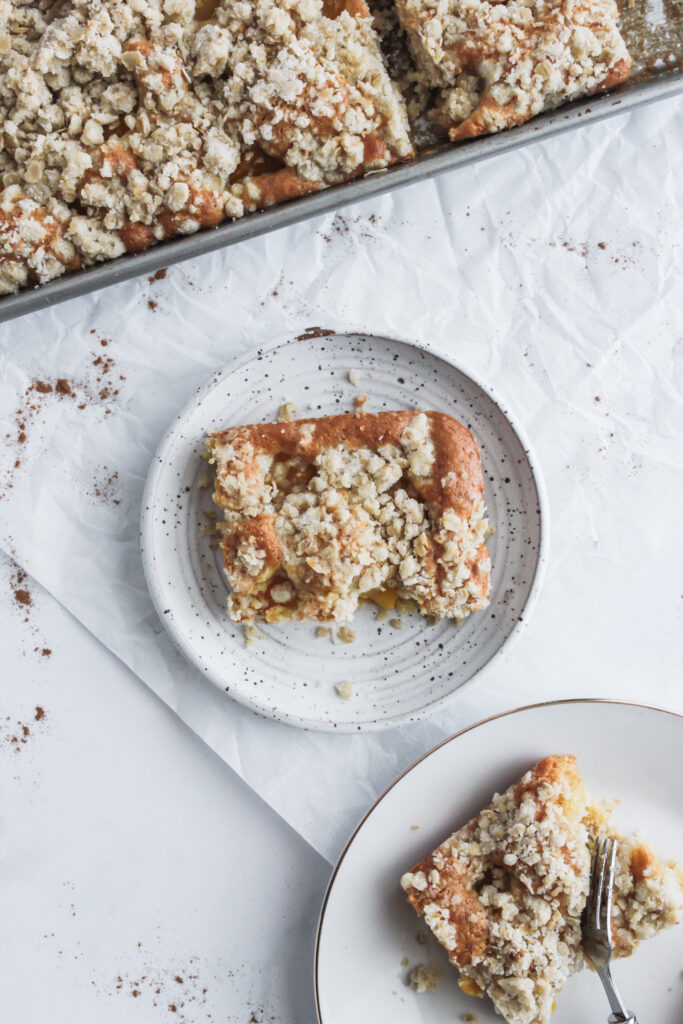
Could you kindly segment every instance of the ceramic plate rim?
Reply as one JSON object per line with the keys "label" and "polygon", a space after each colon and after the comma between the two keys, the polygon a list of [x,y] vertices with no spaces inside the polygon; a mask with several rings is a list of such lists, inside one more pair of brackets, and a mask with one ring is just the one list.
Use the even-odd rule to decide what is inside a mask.
{"label": "ceramic plate rim", "polygon": [[[391,328],[353,323],[341,325],[328,321],[326,325],[304,328],[294,327],[236,357],[211,374],[173,417],[153,454],[143,490],[139,531],[139,544],[146,583],[158,618],[176,647],[194,668],[227,696],[260,717],[307,730],[340,734],[380,731],[399,727],[424,719],[453,701],[476,680],[484,678],[504,652],[508,652],[525,629],[537,603],[547,568],[550,528],[547,492],[538,459],[526,433],[508,406],[479,374],[430,343],[418,340]],[[532,584],[521,613],[508,635],[488,660],[457,688],[416,710],[401,712],[387,719],[340,723],[291,714],[284,718],[268,707],[254,704],[249,695],[231,687],[226,695],[225,684],[231,682],[200,662],[193,646],[171,616],[164,615],[165,603],[159,571],[153,556],[155,539],[153,502],[169,453],[182,426],[209,394],[228,377],[262,355],[296,341],[321,339],[330,335],[361,336],[398,342],[443,360],[481,389],[509,424],[524,450],[538,496],[539,545]]]}
{"label": "ceramic plate rim", "polygon": [[658,705],[629,700],[605,698],[564,698],[556,700],[535,703],[522,706],[488,716],[446,737],[415,760],[397,776],[381,793],[363,815],[351,834],[338,858],[327,886],[319,915],[315,938],[314,957],[314,988],[316,1019],[317,1024],[324,1024],[320,1003],[319,981],[320,951],[323,925],[328,904],[339,872],[346,857],[358,834],[374,811],[391,791],[411,772],[420,764],[443,747],[464,735],[493,721],[525,712],[548,707],[584,704],[585,705],[596,704],[626,706],[649,710],[671,715],[683,719],[683,713]]}

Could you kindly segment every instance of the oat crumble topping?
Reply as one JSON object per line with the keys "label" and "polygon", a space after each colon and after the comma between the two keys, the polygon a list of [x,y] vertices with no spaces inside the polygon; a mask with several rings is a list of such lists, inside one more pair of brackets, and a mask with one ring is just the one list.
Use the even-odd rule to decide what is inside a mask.
{"label": "oat crumble topping", "polygon": [[403,100],[388,76],[365,0],[131,0],[0,0],[0,111],[4,125],[0,153],[0,294],[130,251],[137,251],[176,233],[188,233],[389,164],[412,154]]}
{"label": "oat crumble topping", "polygon": [[[478,449],[470,433],[452,418],[440,413],[393,412],[376,414],[358,414],[227,429],[208,438],[208,456],[217,473],[213,498],[224,516],[219,523],[225,570],[233,592],[229,599],[229,613],[235,622],[276,621],[288,618],[349,622],[363,597],[382,603],[387,594],[409,601],[424,615],[459,620],[488,603],[490,560],[485,540],[490,532],[484,509],[482,472]],[[347,626],[339,628],[336,640],[351,643],[356,634]]]}
{"label": "oat crumble topping", "polygon": [[494,132],[522,123],[540,112],[576,98],[619,84],[629,76],[631,61],[617,24],[618,10],[616,0],[473,0],[394,0],[416,62],[418,77],[438,92],[434,116],[448,131],[452,142]]}
{"label": "oat crumble topping", "polygon": [[[567,100],[615,85],[627,78],[631,62],[618,29],[616,0],[368,0],[313,0],[0,0],[0,111],[3,127],[0,155],[0,295],[184,234],[383,168],[414,155],[414,145],[432,144],[418,122],[432,118],[455,140],[506,128]],[[415,59],[390,57],[388,71],[379,38],[391,52],[398,37],[407,36]]]}
{"label": "oat crumble topping", "polygon": [[[573,756],[555,756],[544,759],[503,794],[496,794],[489,806],[401,879],[402,888],[460,972],[462,989],[472,995],[487,994],[508,1024],[549,1024],[557,995],[570,974],[584,966],[581,944],[581,917],[588,891],[592,839],[598,832],[612,834],[605,807],[587,796]],[[613,916],[615,955],[629,956],[640,941],[677,922],[683,907],[683,887],[675,866],[663,864],[641,839],[617,837],[619,842]]]}

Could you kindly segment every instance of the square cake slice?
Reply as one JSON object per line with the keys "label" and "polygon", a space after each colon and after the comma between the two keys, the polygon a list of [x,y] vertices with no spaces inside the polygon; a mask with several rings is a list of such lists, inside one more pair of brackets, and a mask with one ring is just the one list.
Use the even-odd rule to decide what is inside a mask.
{"label": "square cake slice", "polygon": [[472,434],[454,418],[439,412],[392,411],[375,414],[363,413],[229,428],[209,436],[206,455],[215,467],[214,501],[223,513],[219,526],[225,571],[232,590],[228,611],[235,622],[278,621],[284,618],[324,621],[349,621],[362,599],[381,600],[389,592],[414,601],[422,615],[459,620],[488,603],[490,560],[485,541],[490,528],[485,517],[483,477],[479,452]]}
{"label": "square cake slice", "polygon": [[568,101],[618,85],[629,77],[631,60],[617,24],[618,10],[615,0],[468,0],[395,0],[421,77],[426,84],[440,91],[436,116],[454,141],[494,132],[522,123],[534,115]]}
{"label": "square cake slice", "polygon": [[581,943],[581,916],[587,900],[592,844],[599,834],[615,835],[619,842],[612,925],[616,956],[630,955],[640,941],[677,922],[683,907],[681,873],[673,864],[664,864],[639,838],[622,839],[610,828],[606,806],[588,797],[573,755],[546,757],[501,795],[496,794],[490,805],[400,879],[402,888],[460,972],[460,985],[467,994],[489,996],[499,1014],[510,1024],[549,1024],[556,998],[568,977],[584,965]]}

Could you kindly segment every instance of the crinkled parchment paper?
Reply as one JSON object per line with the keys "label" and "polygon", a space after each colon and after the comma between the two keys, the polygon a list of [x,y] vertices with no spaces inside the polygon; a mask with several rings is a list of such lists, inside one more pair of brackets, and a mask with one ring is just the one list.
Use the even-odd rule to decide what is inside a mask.
{"label": "crinkled parchment paper", "polygon": [[[683,708],[680,690],[683,549],[679,524],[683,495],[683,261],[681,213],[683,206],[683,101],[674,99],[378,199],[170,269],[164,280],[136,280],[5,325],[0,331],[0,494],[0,542],[320,852],[332,860],[363,810],[400,770],[445,735],[492,713],[525,703],[572,696],[616,696]],[[535,446],[547,482],[552,520],[550,562],[540,602],[524,636],[485,678],[455,700],[448,711],[413,727],[372,735],[320,736],[259,719],[207,683],[177,654],[154,612],[144,582],[138,546],[139,503],[151,456],[174,414],[214,370],[270,338],[327,322],[414,334],[485,377],[512,407]],[[53,387],[64,378],[77,396],[27,390],[35,380]]]}

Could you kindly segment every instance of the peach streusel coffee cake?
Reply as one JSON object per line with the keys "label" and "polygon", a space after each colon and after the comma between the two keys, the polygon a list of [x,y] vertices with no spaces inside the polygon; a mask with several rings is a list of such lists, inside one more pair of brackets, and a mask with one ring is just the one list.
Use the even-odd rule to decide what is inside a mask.
{"label": "peach streusel coffee cake", "polygon": [[502,795],[495,795],[490,805],[400,879],[411,904],[424,919],[459,971],[462,990],[473,995],[488,995],[508,1024],[549,1024],[555,999],[568,977],[584,965],[581,947],[581,918],[588,890],[592,840],[600,833],[615,836],[619,841],[612,921],[616,956],[629,956],[640,941],[677,922],[683,905],[682,873],[673,864],[663,864],[641,839],[618,837],[609,824],[609,810],[586,793],[574,756],[551,756],[540,762]]}
{"label": "peach streusel coffee cake", "polygon": [[454,141],[498,131],[521,123],[540,112],[575,98],[617,85],[629,77],[631,60],[617,25],[618,10],[616,0],[508,0],[504,3],[493,0],[394,0],[422,79],[438,91],[439,100],[435,114]]}
{"label": "peach streusel coffee cake", "polygon": [[[443,130],[454,140],[501,130],[567,100],[617,84],[629,75],[630,60],[617,26],[616,0],[367,0],[363,0],[7,0],[0,0],[0,114],[3,124],[0,165],[0,295],[183,234],[383,168],[414,155],[403,92],[411,105],[414,138],[426,145],[438,141]],[[413,51],[414,65],[403,42],[405,31]],[[389,74],[378,36],[393,68]]]}
{"label": "peach streusel coffee cake", "polygon": [[388,75],[364,0],[71,0],[1,1],[0,6],[0,116],[4,125],[0,157],[0,294],[167,239],[348,179],[412,155],[404,103]]}
{"label": "peach streusel coffee cake", "polygon": [[485,540],[490,530],[485,515],[482,470],[477,445],[469,431],[450,416],[436,412],[395,411],[376,414],[361,413],[230,428],[209,437],[207,456],[215,468],[214,501],[224,514],[219,526],[225,571],[232,589],[228,611],[235,622],[278,621],[285,618],[347,621],[353,616],[361,598],[381,595],[389,588],[416,602],[422,614],[459,620],[488,603],[490,560]]}

